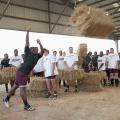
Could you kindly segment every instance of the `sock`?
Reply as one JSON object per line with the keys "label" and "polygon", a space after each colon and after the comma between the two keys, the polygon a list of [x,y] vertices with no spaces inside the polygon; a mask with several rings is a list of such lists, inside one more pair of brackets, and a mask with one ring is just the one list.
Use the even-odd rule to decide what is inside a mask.
{"label": "sock", "polygon": [[106,80],[104,78],[103,83],[105,86],[106,84]]}
{"label": "sock", "polygon": [[5,99],[5,101],[9,101],[10,100],[10,96],[7,96]]}
{"label": "sock", "polygon": [[114,79],[111,79],[111,84],[113,87],[114,83]]}
{"label": "sock", "polygon": [[67,85],[67,89],[69,89],[69,85]]}
{"label": "sock", "polygon": [[119,80],[117,79],[115,79],[115,83],[117,87],[119,84]]}
{"label": "sock", "polygon": [[30,106],[27,101],[28,100],[23,100],[24,106],[26,106],[30,107]]}

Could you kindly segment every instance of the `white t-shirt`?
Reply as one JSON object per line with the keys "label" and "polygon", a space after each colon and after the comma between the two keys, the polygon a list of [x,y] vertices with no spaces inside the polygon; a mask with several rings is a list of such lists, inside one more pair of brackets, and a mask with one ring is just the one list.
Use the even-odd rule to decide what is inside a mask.
{"label": "white t-shirt", "polygon": [[14,56],[10,58],[9,64],[15,66],[16,67],[20,67],[20,65],[24,62],[22,56]]}
{"label": "white t-shirt", "polygon": [[[45,56],[43,61],[44,71],[45,77],[48,77],[52,75],[53,63],[56,63],[56,60],[54,56],[52,55],[49,55]],[[55,65],[54,75],[57,75],[58,74],[57,67]]]}
{"label": "white t-shirt", "polygon": [[[72,67],[72,66],[76,60],[77,62],[78,60],[78,56],[75,54],[70,54],[66,56],[65,55],[64,61],[66,61],[68,66],[68,67]],[[73,68],[77,68],[77,64],[76,66]]]}
{"label": "white t-shirt", "polygon": [[34,72],[36,73],[44,71],[43,62],[44,58],[43,57],[39,59],[37,63],[33,69]]}
{"label": "white t-shirt", "polygon": [[119,57],[118,54],[109,54],[107,59],[108,63],[108,68],[111,69],[116,69],[117,67],[117,62],[119,61]]}
{"label": "white t-shirt", "polygon": [[64,60],[64,56],[58,56],[57,59],[58,69],[63,70],[65,67]]}
{"label": "white t-shirt", "polygon": [[99,56],[97,60],[98,64],[98,69],[101,65],[102,64],[104,65],[99,69],[102,70],[106,70],[106,65],[105,67],[106,63],[106,56],[102,56],[102,57]]}

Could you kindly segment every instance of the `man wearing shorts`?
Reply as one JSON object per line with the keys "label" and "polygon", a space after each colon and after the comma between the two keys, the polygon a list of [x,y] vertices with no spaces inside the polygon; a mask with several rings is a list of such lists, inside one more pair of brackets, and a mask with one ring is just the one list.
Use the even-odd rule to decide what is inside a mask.
{"label": "man wearing shorts", "polygon": [[43,62],[43,57],[39,59],[33,70],[33,75],[40,77],[44,77],[44,73]]}
{"label": "man wearing shorts", "polygon": [[[100,55],[97,60],[98,64],[98,70],[101,71],[105,71],[106,69],[106,58],[103,53],[103,50],[102,52],[101,50]],[[105,79],[101,81],[101,82],[103,86],[107,85],[107,83]]]}
{"label": "man wearing shorts", "polygon": [[27,98],[26,87],[28,79],[28,77],[27,77],[30,73],[36,64],[39,59],[43,56],[43,48],[41,43],[40,40],[37,40],[37,42],[39,45],[41,49],[41,53],[39,53],[39,54],[35,52],[36,50],[35,51],[34,47],[29,48],[29,31],[27,31],[26,39],[25,52],[24,50],[25,54],[24,61],[18,69],[16,73],[16,79],[14,84],[10,91],[9,91],[7,95],[3,100],[3,103],[4,101],[6,107],[9,107],[9,102],[12,95],[16,90],[18,88],[20,88],[20,95],[23,101],[24,105],[24,109],[28,111],[31,111],[35,109],[33,108],[32,108],[28,102]]}
{"label": "man wearing shorts", "polygon": [[56,65],[56,60],[54,56],[49,54],[49,50],[45,49],[44,50],[44,72],[47,88],[48,92],[46,96],[46,98],[52,97],[53,98],[57,98],[57,87],[56,80],[56,76],[58,73]]}
{"label": "man wearing shorts", "polygon": [[108,64],[108,68],[110,75],[110,80],[111,86],[114,86],[114,81],[116,86],[117,88],[119,84],[118,75],[118,66],[119,58],[118,54],[116,54],[114,53],[114,49],[112,48],[110,48],[110,52],[107,59]]}
{"label": "man wearing shorts", "polygon": [[[73,53],[73,47],[69,47],[69,54],[65,56],[64,60],[65,68],[68,69],[77,69],[78,56],[77,55]],[[69,85],[66,79],[66,87],[65,92],[68,92],[69,90]],[[77,91],[77,84],[75,87],[75,91]]]}

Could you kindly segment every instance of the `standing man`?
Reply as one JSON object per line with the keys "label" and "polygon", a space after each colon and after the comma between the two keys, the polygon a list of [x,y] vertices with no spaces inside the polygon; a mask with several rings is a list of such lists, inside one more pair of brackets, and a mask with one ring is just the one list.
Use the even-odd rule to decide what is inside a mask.
{"label": "standing man", "polygon": [[98,65],[97,61],[98,57],[97,52],[94,52],[94,54],[92,58],[92,63],[93,71],[99,70],[98,69]]}
{"label": "standing man", "polygon": [[[23,59],[21,55],[20,57],[18,54],[18,50],[16,48],[14,51],[14,56],[10,58],[10,59],[9,63],[11,67],[14,67],[19,68],[22,63],[23,63]],[[15,81],[10,81],[11,87],[13,86]]]}
{"label": "standing man", "polygon": [[44,50],[44,73],[46,81],[46,85],[47,85],[48,92],[46,96],[46,98],[52,97],[53,98],[57,98],[57,88],[56,79],[56,75],[58,75],[58,72],[56,66],[56,60],[54,56],[49,54],[49,50],[45,49]]}
{"label": "standing man", "polygon": [[33,75],[40,77],[43,77],[44,75],[44,70],[43,63],[44,57],[43,57],[39,59],[33,70]]}
{"label": "standing man", "polygon": [[[59,52],[59,56],[57,58],[57,66],[58,70],[64,70],[65,68],[64,60],[65,56],[64,58],[63,53],[61,49]],[[65,86],[65,80],[63,80],[63,86]],[[59,80],[59,85],[61,85],[61,80]]]}
{"label": "standing man", "polygon": [[[65,68],[70,69],[77,69],[78,56],[77,55],[73,53],[73,47],[69,47],[69,54],[67,55],[66,56],[64,59]],[[70,91],[69,90],[69,86],[67,82],[66,84],[67,87],[65,91],[66,92]]]}
{"label": "standing man", "polygon": [[[106,58],[103,53],[103,51],[101,51],[100,53],[100,57],[99,55],[97,62],[98,62],[98,70],[101,71],[106,71]],[[107,85],[105,78],[102,83],[104,86]]]}
{"label": "standing man", "polygon": [[23,59],[21,55],[20,57],[18,54],[18,50],[16,48],[14,51],[14,56],[10,58],[9,64],[12,66],[19,68],[22,63],[23,63]]}
{"label": "standing man", "polygon": [[110,48],[110,52],[107,59],[108,65],[108,69],[110,73],[110,78],[111,86],[114,86],[114,81],[117,88],[119,86],[118,73],[118,66],[119,58],[118,54],[116,54],[114,53],[114,49],[112,48]]}
{"label": "standing man", "polygon": [[[1,69],[6,68],[4,67],[9,67],[10,65],[9,64],[9,60],[10,60],[7,53],[5,55],[4,53],[4,58],[1,62]],[[8,83],[5,84],[6,91],[8,94]]]}
{"label": "standing man", "polygon": [[24,105],[24,109],[28,111],[32,111],[36,109],[32,108],[28,102],[27,97],[26,88],[28,77],[27,77],[33,69],[37,62],[43,55],[43,47],[40,41],[41,40],[37,40],[38,45],[39,44],[41,51],[42,52],[38,54],[34,48],[34,47],[29,48],[29,31],[27,31],[26,40],[25,50],[24,53],[25,51],[24,63],[21,64],[21,65],[18,69],[16,73],[16,79],[14,85],[10,91],[9,91],[7,95],[3,100],[5,104],[6,107],[9,107],[9,103],[11,96],[16,90],[18,88],[20,88],[20,95],[23,101]]}

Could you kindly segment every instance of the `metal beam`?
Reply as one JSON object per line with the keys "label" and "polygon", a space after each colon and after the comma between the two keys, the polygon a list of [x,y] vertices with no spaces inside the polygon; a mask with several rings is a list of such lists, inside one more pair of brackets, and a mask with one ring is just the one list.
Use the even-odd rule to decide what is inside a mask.
{"label": "metal beam", "polygon": [[116,16],[112,17],[113,19],[118,18],[120,17],[120,16]]}
{"label": "metal beam", "polygon": [[99,8],[102,8],[113,4],[119,2],[119,0],[113,0],[115,1],[102,5],[100,5]]}
{"label": "metal beam", "polygon": [[[48,10],[41,9],[39,8],[31,7],[26,5],[22,5],[14,3],[10,3],[11,6],[14,6],[23,8],[30,9],[34,10],[48,13]],[[51,14],[54,14],[59,15],[61,13],[54,11],[50,11]],[[61,14],[63,15],[61,16],[70,17],[70,15],[65,14]],[[0,2],[4,4],[8,3],[5,1],[3,1],[1,0]]]}
{"label": "metal beam", "polygon": [[100,1],[96,1],[88,4],[88,6],[89,6],[100,3],[101,2],[105,2],[102,0],[98,0]]}
{"label": "metal beam", "polygon": [[63,9],[61,13],[61,14],[60,13],[58,18],[59,19],[57,19],[55,24],[53,26],[50,32],[51,33],[52,33],[57,24],[60,19],[62,15],[60,15],[64,12],[67,7],[68,4],[70,0],[68,0]]}
{"label": "metal beam", "polygon": [[[22,17],[12,16],[8,15],[4,15],[4,17],[14,19],[22,20],[34,22],[43,23],[49,24],[49,22],[47,21],[39,20],[26,18]],[[61,26],[70,27],[70,25],[63,24],[57,23],[57,25]],[[56,24],[53,22],[51,22],[51,24]]]}
{"label": "metal beam", "polygon": [[[60,5],[63,6],[65,4],[63,3],[62,3],[51,0],[50,2],[54,4]],[[50,0],[42,0],[48,2]]]}
{"label": "metal beam", "polygon": [[3,10],[1,15],[0,16],[0,21],[4,16],[4,15],[8,8],[10,4],[11,0],[8,0],[4,9]]}

